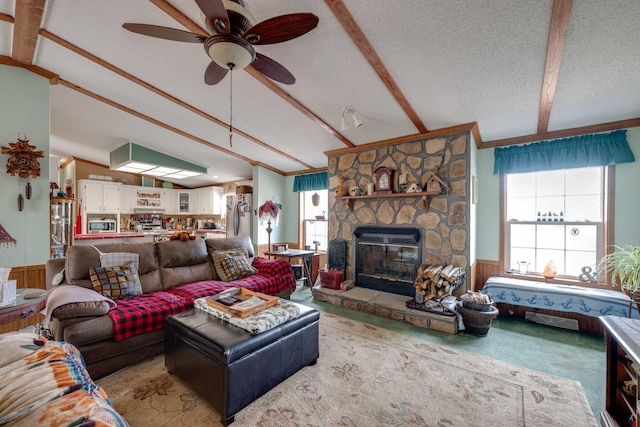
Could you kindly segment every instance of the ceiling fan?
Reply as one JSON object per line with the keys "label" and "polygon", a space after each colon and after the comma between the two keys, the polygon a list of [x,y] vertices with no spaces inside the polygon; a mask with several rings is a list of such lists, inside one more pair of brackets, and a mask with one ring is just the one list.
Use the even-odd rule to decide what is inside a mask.
{"label": "ceiling fan", "polygon": [[132,23],[123,24],[124,29],[147,36],[177,41],[204,44],[204,49],[212,60],[205,71],[204,80],[206,84],[214,85],[221,81],[230,70],[242,69],[251,64],[257,70],[270,79],[289,85],[295,83],[295,78],[286,68],[276,61],[255,51],[254,45],[276,44],[296,38],[314,29],[318,25],[319,18],[311,13],[294,13],[274,17],[256,24],[255,19],[245,7],[242,0],[195,0],[202,13],[202,18],[206,27],[212,34],[208,37],[186,31],[165,27],[146,24]]}

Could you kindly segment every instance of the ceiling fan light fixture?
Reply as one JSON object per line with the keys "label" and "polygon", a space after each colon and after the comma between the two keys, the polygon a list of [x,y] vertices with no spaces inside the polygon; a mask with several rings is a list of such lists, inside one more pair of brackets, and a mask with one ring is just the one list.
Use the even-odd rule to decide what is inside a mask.
{"label": "ceiling fan light fixture", "polygon": [[355,128],[359,128],[360,127],[364,124],[355,114],[356,113],[352,113],[352,117]]}
{"label": "ceiling fan light fixture", "polygon": [[344,131],[348,130],[349,128],[349,127],[343,114],[341,122],[341,130]]}
{"label": "ceiling fan light fixture", "polygon": [[249,42],[236,36],[224,34],[220,34],[210,37],[205,43],[205,49],[210,58],[221,67],[229,69],[242,69],[249,65],[255,60],[256,56],[255,51]]}
{"label": "ceiling fan light fixture", "polygon": [[357,128],[361,127],[364,123],[361,119],[357,117],[352,107],[346,107],[342,109],[341,131],[345,131],[349,129],[349,125],[347,123],[345,115],[350,114],[355,128]]}

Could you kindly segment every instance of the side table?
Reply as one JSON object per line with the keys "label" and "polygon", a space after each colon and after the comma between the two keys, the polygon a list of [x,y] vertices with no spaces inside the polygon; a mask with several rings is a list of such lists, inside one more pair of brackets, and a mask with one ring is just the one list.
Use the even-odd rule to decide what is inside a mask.
{"label": "side table", "polygon": [[292,259],[301,259],[302,261],[304,272],[304,279],[308,284],[309,288],[313,286],[313,279],[311,269],[312,271],[312,263],[315,252],[313,251],[290,249],[284,252],[266,251],[265,250],[264,255],[271,257],[287,260],[290,264]]}
{"label": "side table", "polygon": [[36,288],[17,289],[17,297],[14,304],[0,308],[0,325],[2,325],[31,317],[45,308],[46,298],[47,294],[45,290]]}

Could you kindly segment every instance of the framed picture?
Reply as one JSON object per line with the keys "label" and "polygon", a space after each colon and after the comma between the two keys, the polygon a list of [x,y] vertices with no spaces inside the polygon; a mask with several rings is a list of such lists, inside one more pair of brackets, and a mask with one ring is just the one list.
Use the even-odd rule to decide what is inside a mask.
{"label": "framed picture", "polygon": [[477,204],[478,200],[478,182],[476,176],[472,176],[471,179],[471,189],[472,193],[471,196],[471,200],[473,204]]}

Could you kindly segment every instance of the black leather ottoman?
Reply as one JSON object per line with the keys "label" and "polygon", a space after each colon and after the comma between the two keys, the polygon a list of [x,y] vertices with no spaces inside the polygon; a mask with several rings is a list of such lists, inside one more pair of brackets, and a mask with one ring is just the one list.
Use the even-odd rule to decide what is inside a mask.
{"label": "black leather ottoman", "polygon": [[258,335],[253,335],[244,330],[197,309],[168,317],[165,322],[165,365],[169,372],[177,375],[220,413],[222,422],[225,426],[233,422],[236,413],[278,384],[305,366],[314,364],[319,356],[319,311],[298,304],[301,312],[299,317]]}

